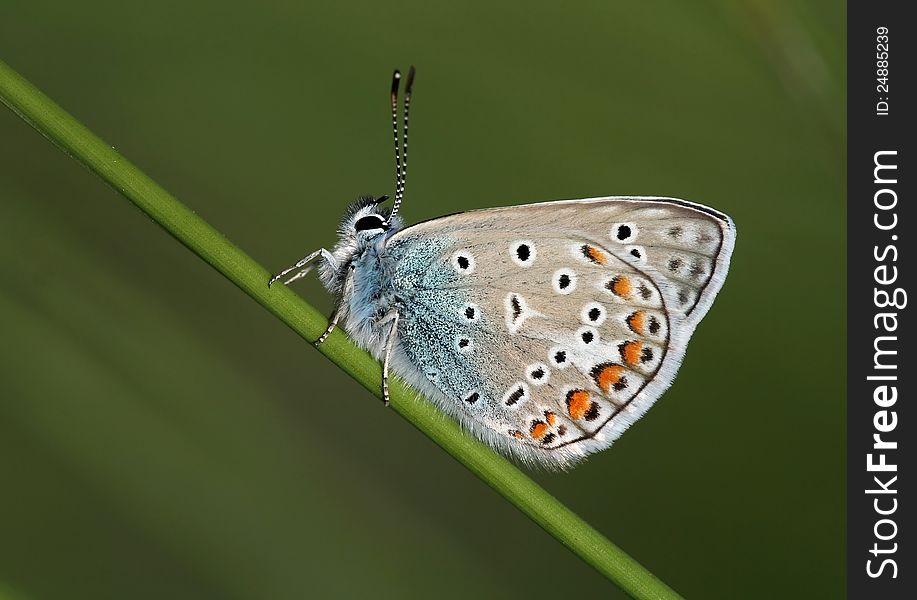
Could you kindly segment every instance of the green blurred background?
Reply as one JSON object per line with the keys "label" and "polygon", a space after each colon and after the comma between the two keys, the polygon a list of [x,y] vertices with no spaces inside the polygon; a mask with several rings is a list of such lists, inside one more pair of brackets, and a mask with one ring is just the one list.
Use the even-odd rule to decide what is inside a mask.
{"label": "green blurred background", "polygon": [[[178,2],[4,0],[0,28],[0,56],[268,268],[284,266],[316,247],[331,245],[340,212],[356,195],[393,193],[387,91],[392,68],[418,65],[411,139],[411,179],[403,212],[409,222],[473,208],[609,194],[673,195],[709,204],[734,216],[739,233],[731,274],[714,308],[699,328],[675,386],[617,445],[568,474],[535,474],[548,489],[682,594],[696,598],[841,597],[844,584],[845,4],[756,0],[496,4],[354,2],[320,6],[286,0]],[[622,595],[604,580],[130,205],[6,110],[0,112],[0,586],[23,598],[569,597],[576,594]],[[297,289],[323,311],[332,305],[315,279]]]}

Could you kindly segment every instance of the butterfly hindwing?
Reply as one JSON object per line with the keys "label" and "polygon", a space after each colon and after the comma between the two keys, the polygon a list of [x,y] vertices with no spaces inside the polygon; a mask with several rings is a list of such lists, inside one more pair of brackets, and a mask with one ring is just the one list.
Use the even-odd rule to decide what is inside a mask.
{"label": "butterfly hindwing", "polygon": [[709,209],[681,201],[655,198],[609,198],[549,203],[469,212],[421,223],[393,235],[386,245],[395,269],[392,280],[401,316],[398,334],[399,374],[430,394],[474,432],[524,460],[561,466],[606,446],[645,411],[672,380],[694,327],[709,307],[724,278],[734,235],[731,220]]}

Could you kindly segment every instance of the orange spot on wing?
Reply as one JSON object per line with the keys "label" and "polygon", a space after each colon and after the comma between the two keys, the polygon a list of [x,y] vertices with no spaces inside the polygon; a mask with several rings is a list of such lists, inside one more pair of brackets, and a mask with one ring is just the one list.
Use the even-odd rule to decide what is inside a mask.
{"label": "orange spot on wing", "polygon": [[624,343],[619,346],[620,353],[625,362],[630,365],[640,365],[642,349],[642,343],[635,341],[630,341]]}
{"label": "orange spot on wing", "polygon": [[625,373],[625,368],[619,365],[607,365],[602,367],[595,376],[596,381],[602,391],[609,394],[614,385],[620,382]]}
{"label": "orange spot on wing", "polygon": [[545,436],[548,430],[548,425],[542,421],[535,421],[532,425],[530,432],[534,439],[540,439]]}
{"label": "orange spot on wing", "polygon": [[646,319],[646,313],[643,311],[637,311],[627,317],[626,322],[630,329],[636,333],[642,335],[644,334],[644,330]]}
{"label": "orange spot on wing", "polygon": [[555,413],[548,411],[545,412],[545,417],[549,425],[553,426],[556,422],[556,418],[557,418]]}
{"label": "orange spot on wing", "polygon": [[571,390],[567,395],[566,403],[570,416],[575,420],[583,418],[590,406],[590,394],[584,390]]}
{"label": "orange spot on wing", "polygon": [[584,245],[582,248],[582,252],[586,258],[595,263],[603,265],[607,263],[607,255],[596,247],[589,245]]}
{"label": "orange spot on wing", "polygon": [[625,298],[629,297],[632,289],[632,285],[629,278],[625,276],[617,276],[608,281],[606,286],[611,292],[620,297]]}

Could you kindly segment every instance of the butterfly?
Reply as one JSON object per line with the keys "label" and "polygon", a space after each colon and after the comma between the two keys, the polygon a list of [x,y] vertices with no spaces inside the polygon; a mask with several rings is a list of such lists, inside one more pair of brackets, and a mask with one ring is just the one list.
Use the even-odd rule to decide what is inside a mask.
{"label": "butterfly", "polygon": [[323,343],[339,322],[356,343],[383,361],[382,395],[387,405],[389,372],[396,373],[481,440],[506,455],[528,465],[563,469],[610,445],[652,406],[674,379],[696,325],[708,311],[725,280],[736,235],[734,223],[727,215],[702,205],[666,197],[606,197],[551,202],[464,212],[405,227],[398,212],[404,196],[408,159],[408,120],[415,70],[411,66],[405,85],[402,139],[399,145],[398,100],[401,75],[396,69],[390,89],[396,172],[395,196],[391,208],[381,206],[389,197],[362,197],[349,207],[340,225],[338,243],[330,250],[320,248],[270,279],[269,285],[291,274],[286,285],[306,275],[317,265],[322,283],[338,302],[328,327],[315,344]]}

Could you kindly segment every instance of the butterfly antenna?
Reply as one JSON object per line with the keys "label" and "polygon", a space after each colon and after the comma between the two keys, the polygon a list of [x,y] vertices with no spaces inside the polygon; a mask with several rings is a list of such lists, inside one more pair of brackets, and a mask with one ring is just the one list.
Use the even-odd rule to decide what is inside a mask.
{"label": "butterfly antenna", "polygon": [[395,204],[393,210],[392,217],[396,213],[404,197],[408,168],[408,138],[409,112],[412,95],[412,89],[416,71],[414,66],[412,65],[409,70],[407,77],[405,89],[404,104],[403,146],[402,155],[401,190],[400,196],[396,196]]}
{"label": "butterfly antenna", "polygon": [[398,135],[398,116],[397,111],[398,97],[401,75],[400,71],[396,69],[393,74],[391,89],[391,98],[392,120],[396,169],[396,178],[395,199],[392,213],[389,218],[389,221],[397,213],[401,200],[403,185],[401,156]]}

